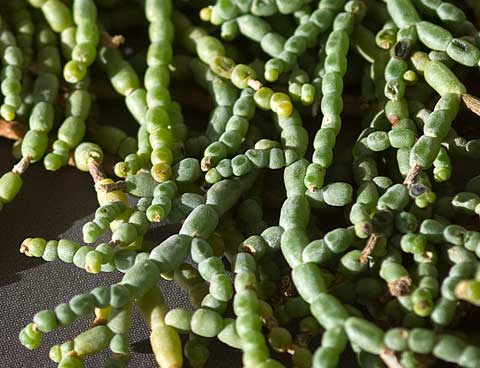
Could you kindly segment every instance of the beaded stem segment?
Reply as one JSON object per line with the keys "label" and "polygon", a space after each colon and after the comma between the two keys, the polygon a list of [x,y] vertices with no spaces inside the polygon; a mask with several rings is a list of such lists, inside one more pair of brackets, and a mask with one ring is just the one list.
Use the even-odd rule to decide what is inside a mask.
{"label": "beaded stem segment", "polygon": [[27,6],[27,1],[23,0],[13,2],[8,2],[6,5],[7,11],[10,12],[12,18],[11,21],[13,25],[13,29],[16,34],[18,46],[22,51],[24,60],[23,69],[27,68],[31,61],[33,56],[33,39],[35,31],[35,25],[32,19],[31,13]]}
{"label": "beaded stem segment", "polygon": [[[261,324],[256,322],[260,322],[258,303],[258,298],[255,291],[255,261],[253,257],[247,253],[241,253],[237,255],[235,264],[236,282],[236,294],[234,298],[234,312],[237,317],[235,323],[235,327],[239,337],[241,346],[243,353],[242,362],[247,367],[251,367],[258,366],[265,363],[270,360],[267,345],[264,337],[260,332]],[[238,282],[237,279],[252,279],[250,283]]]}
{"label": "beaded stem segment", "polygon": [[460,36],[467,36],[475,38],[477,37],[474,24],[471,23],[462,9],[451,3],[443,1],[439,1],[434,5],[427,2],[429,1],[419,0],[412,1],[419,11],[429,16],[437,17],[442,22],[444,26]]}
{"label": "beaded stem segment", "polygon": [[211,22],[212,24],[217,25],[227,22],[239,14],[250,13],[256,16],[262,17],[274,15],[278,13],[285,14],[291,14],[301,9],[305,6],[309,4],[312,0],[298,0],[290,1],[276,0],[266,4],[262,4],[251,1],[244,2],[235,0],[228,0],[226,1],[217,1],[215,5],[204,8],[200,11],[200,16],[202,20]]}
{"label": "beaded stem segment", "polygon": [[21,90],[22,74],[24,68],[25,62],[22,50],[17,45],[16,39],[9,29],[4,18],[0,16],[0,52],[2,55],[2,61],[4,66],[1,71],[2,75],[1,92],[4,97],[4,101],[0,108],[0,114],[2,118],[8,121],[14,120],[18,109],[20,108],[21,102],[21,98],[20,94]]}
{"label": "beaded stem segment", "polygon": [[34,105],[29,118],[29,129],[23,139],[21,147],[21,158],[20,165],[11,172],[4,174],[0,180],[0,201],[1,205],[11,202],[18,193],[22,185],[22,180],[19,173],[24,173],[30,163],[34,163],[42,158],[47,148],[48,140],[48,134],[53,127],[55,114],[54,105],[58,91],[59,58],[58,50],[53,46],[56,40],[54,38],[43,42],[39,39],[42,52],[38,54],[37,58],[38,68],[41,73],[36,77],[33,87],[33,95]]}
{"label": "beaded stem segment", "polygon": [[345,3],[345,1],[337,1],[333,2],[325,1],[320,1],[316,10],[310,15],[309,19],[301,23],[295,31],[293,36],[288,39],[285,43],[282,51],[279,56],[269,60],[265,65],[265,79],[271,82],[276,81],[282,73],[293,68],[297,58],[306,50],[307,46],[311,47],[314,45],[319,34],[327,31],[332,25],[334,19]]}
{"label": "beaded stem segment", "polygon": [[124,160],[128,161],[127,157],[130,158],[137,151],[138,147],[137,139],[130,136],[121,129],[110,125],[96,124],[92,121],[88,121],[87,128],[88,135],[92,138],[92,141],[100,146],[105,153],[117,156]]}
{"label": "beaded stem segment", "polygon": [[371,254],[372,254],[380,240],[381,236],[382,235],[376,234],[371,234],[368,240],[366,245],[362,251],[359,260],[362,263],[367,263],[369,259]]}
{"label": "beaded stem segment", "polygon": [[[440,151],[440,143],[447,135],[452,122],[459,111],[460,103],[460,96],[454,92],[449,94],[445,91],[439,101],[435,106],[434,111],[428,116],[423,129],[424,133],[413,146],[410,155],[410,169],[405,178],[405,183],[412,184],[416,182],[416,180],[422,169],[426,169],[432,166],[436,157]],[[439,62],[429,62],[426,67],[425,72],[425,76],[426,80],[435,85],[430,76],[431,69],[440,68],[439,70],[444,70],[448,73],[445,66]],[[463,87],[461,84],[457,84],[458,87]],[[453,85],[452,89],[456,89]]]}
{"label": "beaded stem segment", "polygon": [[160,367],[181,367],[183,363],[182,348],[182,344],[176,330],[169,326],[165,325],[164,319],[168,308],[166,305],[159,287],[154,288],[138,300],[137,304],[151,331],[150,336],[150,341],[156,360]]}
{"label": "beaded stem segment", "polygon": [[232,110],[232,114],[227,121],[224,129],[220,129],[212,126],[211,138],[218,136],[218,140],[215,140],[206,147],[204,153],[201,163],[201,167],[203,171],[207,171],[219,164],[227,155],[238,152],[246,136],[249,126],[249,121],[253,116],[255,112],[254,92],[249,88],[244,90],[239,98],[234,87],[231,83],[225,82],[218,77],[212,80],[212,86],[215,96],[218,96],[217,101],[221,101],[222,105]]}
{"label": "beaded stem segment", "polygon": [[125,156],[125,162],[116,163],[115,172],[119,177],[125,177],[129,174],[133,174],[148,163],[147,158],[151,151],[151,148],[146,129],[144,126],[147,108],[146,92],[144,88],[140,87],[140,83],[138,75],[132,67],[123,57],[119,50],[114,47],[102,45],[99,51],[99,56],[101,64],[107,74],[114,89],[120,94],[125,97],[125,102],[127,107],[137,122],[142,125],[138,132],[138,149],[136,153]]}
{"label": "beaded stem segment", "polygon": [[[39,346],[42,336],[87,315],[90,326],[73,339],[51,346],[49,357],[62,368],[86,366],[88,356],[110,349],[105,367],[127,367],[132,356],[128,335],[133,323],[132,306],[136,303],[149,328],[149,340],[158,366],[165,368],[180,368],[186,359],[191,367],[206,366],[215,339],[241,352],[243,365],[254,368],[308,367],[319,368],[342,366],[349,346],[361,367],[427,367],[445,362],[468,368],[477,368],[480,349],[471,344],[463,327],[480,303],[480,226],[480,179],[474,165],[480,157],[480,131],[465,108],[478,115],[480,108],[472,86],[480,57],[478,32],[467,9],[443,0],[318,0],[218,0],[200,11],[200,19],[212,23],[206,27],[198,26],[199,3],[156,0],[127,3],[109,0],[28,0],[29,8],[23,1],[9,1],[0,12],[0,48],[3,54],[0,134],[16,138],[12,151],[18,163],[0,178],[0,205],[11,202],[20,190],[27,167],[44,157],[44,168],[54,171],[68,164],[91,174],[99,206],[82,228],[82,240],[26,238],[19,247],[26,256],[69,263],[89,273],[122,272],[121,281],[83,293],[56,307],[38,312],[19,334],[20,342],[31,350]],[[159,285],[160,279],[175,283],[187,294],[193,308],[169,308]],[[104,153],[122,159],[111,167],[121,180],[110,177]],[[121,122],[104,112],[129,111]],[[148,49],[140,42],[142,29],[148,31]],[[272,358],[277,352],[290,360],[283,364]],[[29,130],[23,133],[19,124],[29,122]],[[314,127],[320,111],[321,126]]]}
{"label": "beaded stem segment", "polygon": [[175,139],[171,129],[167,109],[170,104],[169,85],[169,76],[168,65],[172,59],[173,25],[171,21],[172,4],[168,1],[163,3],[148,0],[145,4],[145,11],[149,24],[150,45],[147,55],[147,68],[145,79],[147,109],[145,118],[146,129],[149,136],[149,142],[152,148],[150,160],[152,164],[151,173],[155,181],[162,182],[169,180],[172,174],[171,165],[173,161],[172,145]]}
{"label": "beaded stem segment", "polygon": [[96,52],[100,37],[97,25],[97,11],[95,3],[91,0],[74,0],[72,7],[72,17],[74,24],[68,31],[75,34],[75,42],[71,50],[71,60],[66,63],[63,70],[64,79],[69,83],[77,83],[82,81],[87,75],[87,71],[89,67],[94,61],[96,57]]}
{"label": "beaded stem segment", "polygon": [[225,48],[219,40],[211,36],[204,35],[202,31],[198,31],[181,13],[176,13],[174,21],[177,25],[186,34],[194,35],[193,41],[199,58],[205,63],[208,64],[213,72],[224,78],[230,79],[233,84],[238,88],[242,90],[249,87],[256,91],[255,97],[255,101],[260,108],[267,110],[271,110],[281,116],[287,117],[291,115],[292,111],[292,105],[288,96],[280,92],[275,92],[271,89],[267,87],[262,87],[262,83],[256,79],[255,70],[249,66],[242,64],[236,64],[233,59],[225,56]]}
{"label": "beaded stem segment", "polygon": [[333,21],[333,31],[328,37],[325,48],[326,52],[322,82],[321,111],[323,115],[322,126],[316,133],[314,141],[314,152],[312,158],[312,163],[308,166],[305,178],[305,185],[310,191],[315,192],[322,188],[326,171],[331,164],[336,137],[340,131],[341,127],[341,113],[343,109],[343,101],[341,97],[343,90],[343,78],[347,69],[346,57],[348,52],[350,40],[350,35],[356,22],[360,22],[365,14],[365,4],[360,1],[356,2],[348,2],[345,8],[346,11],[338,14]]}
{"label": "beaded stem segment", "polygon": [[86,120],[89,116],[91,103],[91,97],[88,91],[82,86],[78,89],[72,91],[67,100],[67,109],[69,115],[58,129],[58,139],[52,145],[53,151],[45,156],[44,161],[44,165],[47,170],[54,171],[59,169],[63,166],[67,165],[70,155],[70,151],[75,149],[83,139],[86,131]]}

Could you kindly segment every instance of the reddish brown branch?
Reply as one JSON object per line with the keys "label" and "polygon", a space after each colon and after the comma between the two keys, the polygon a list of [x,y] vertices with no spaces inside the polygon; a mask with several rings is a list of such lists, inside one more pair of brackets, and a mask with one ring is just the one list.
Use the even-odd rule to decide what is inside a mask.
{"label": "reddish brown branch", "polygon": [[95,184],[107,178],[104,171],[101,165],[98,161],[93,158],[89,158],[87,163],[89,172]]}
{"label": "reddish brown branch", "polygon": [[381,238],[380,234],[373,233],[369,237],[365,246],[361,253],[359,260],[362,263],[367,263],[371,255],[372,254]]}
{"label": "reddish brown branch", "polygon": [[103,192],[107,193],[119,190],[123,191],[126,190],[126,186],[127,186],[125,181],[117,181],[117,182],[105,184],[101,184],[97,185],[97,189]]}
{"label": "reddish brown branch", "polygon": [[480,100],[476,97],[469,94],[462,94],[461,96],[464,104],[468,109],[477,115],[480,116]]}
{"label": "reddish brown branch", "polygon": [[17,174],[21,175],[26,171],[29,166],[31,162],[32,158],[32,157],[28,155],[23,157],[22,158],[14,167],[13,166],[12,172],[19,173]]}
{"label": "reddish brown branch", "polygon": [[23,138],[27,131],[27,130],[26,126],[22,123],[17,121],[12,121],[10,122],[0,119],[0,137],[2,137],[13,140],[19,140]]}
{"label": "reddish brown branch", "polygon": [[422,168],[418,165],[413,165],[408,172],[403,182],[404,185],[409,185],[413,184],[417,181],[418,175],[422,172]]}

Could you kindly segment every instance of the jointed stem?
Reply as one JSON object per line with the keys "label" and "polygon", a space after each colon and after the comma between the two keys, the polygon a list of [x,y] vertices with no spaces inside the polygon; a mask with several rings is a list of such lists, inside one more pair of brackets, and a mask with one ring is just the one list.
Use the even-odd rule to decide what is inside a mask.
{"label": "jointed stem", "polygon": [[404,180],[403,184],[405,185],[409,185],[413,184],[417,181],[418,175],[422,172],[422,168],[418,165],[413,165],[408,172]]}
{"label": "jointed stem", "polygon": [[477,115],[480,116],[480,100],[476,97],[469,94],[462,94],[461,96],[463,102],[468,109]]}
{"label": "jointed stem", "polygon": [[12,172],[17,173],[20,175],[21,175],[26,171],[29,166],[31,162],[31,156],[25,156],[13,167]]}
{"label": "jointed stem", "polygon": [[92,158],[88,159],[88,168],[89,172],[93,179],[95,184],[107,178],[104,171],[101,165],[96,159]]}
{"label": "jointed stem", "polygon": [[364,248],[361,253],[359,260],[362,263],[367,263],[371,255],[375,249],[375,248],[382,237],[380,234],[374,233],[372,234],[371,234]]}
{"label": "jointed stem", "polygon": [[100,191],[107,193],[119,190],[125,190],[127,186],[125,181],[117,181],[117,182],[105,184],[101,184],[97,185],[97,189]]}
{"label": "jointed stem", "polygon": [[393,351],[389,349],[386,349],[381,352],[380,353],[379,355],[382,360],[388,368],[403,368],[402,364],[399,362],[396,356]]}
{"label": "jointed stem", "polygon": [[249,87],[256,91],[260,89],[262,87],[262,83],[259,81],[255,79],[249,79],[247,83]]}

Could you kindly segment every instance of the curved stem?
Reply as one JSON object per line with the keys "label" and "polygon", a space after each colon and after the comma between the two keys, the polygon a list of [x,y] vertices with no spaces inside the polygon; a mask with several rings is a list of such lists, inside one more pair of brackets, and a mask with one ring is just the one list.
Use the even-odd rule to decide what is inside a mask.
{"label": "curved stem", "polygon": [[12,171],[13,172],[18,174],[21,175],[26,171],[29,166],[31,162],[32,157],[28,155],[23,157],[22,158],[13,168]]}

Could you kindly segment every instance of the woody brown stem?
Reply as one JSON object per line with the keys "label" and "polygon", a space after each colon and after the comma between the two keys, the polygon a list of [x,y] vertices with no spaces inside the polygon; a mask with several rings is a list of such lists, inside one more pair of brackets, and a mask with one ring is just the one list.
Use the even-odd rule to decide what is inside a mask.
{"label": "woody brown stem", "polygon": [[392,350],[388,349],[384,349],[379,355],[382,360],[388,368],[403,368],[402,364],[401,364],[396,356]]}
{"label": "woody brown stem", "polygon": [[369,237],[365,246],[360,255],[359,260],[362,263],[367,263],[370,257],[378,243],[381,238],[380,234],[373,233]]}
{"label": "woody brown stem", "polygon": [[96,184],[100,181],[106,179],[106,176],[103,169],[101,165],[97,160],[93,158],[89,158],[87,162],[89,172],[95,184]]}
{"label": "woody brown stem", "polygon": [[32,157],[28,155],[23,157],[22,158],[13,168],[12,171],[13,172],[18,174],[21,175],[26,171],[29,166],[31,162]]}
{"label": "woody brown stem", "polygon": [[16,121],[11,121],[9,122],[2,119],[0,119],[0,137],[2,137],[16,141],[22,139],[26,133],[27,130],[25,125],[23,123]]}
{"label": "woody brown stem", "polygon": [[105,184],[101,184],[97,185],[97,189],[103,192],[107,193],[119,190],[123,191],[126,190],[127,185],[125,181],[117,181],[117,182]]}
{"label": "woody brown stem", "polygon": [[411,167],[406,176],[403,182],[404,185],[410,185],[415,183],[416,182],[419,175],[422,171],[422,169],[420,166],[415,164],[416,165],[411,166]]}
{"label": "woody brown stem", "polygon": [[468,109],[477,115],[480,116],[480,100],[476,97],[469,94],[462,94],[461,97],[464,104]]}

